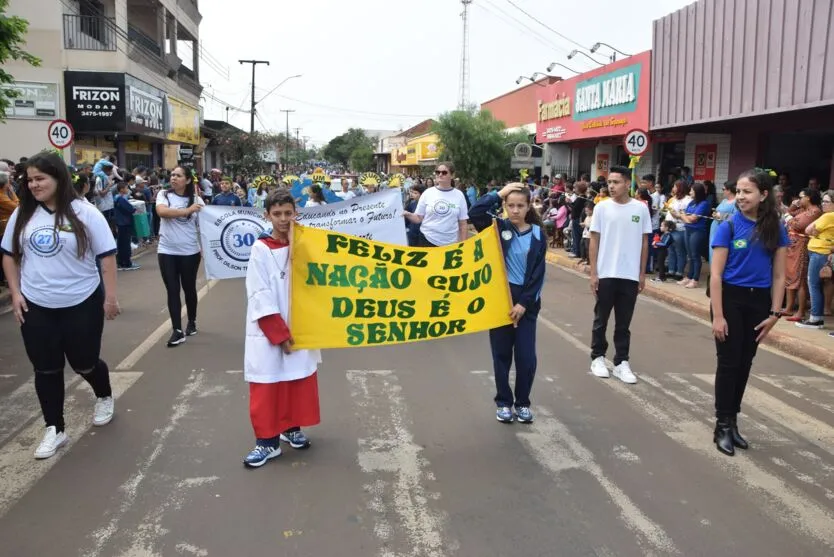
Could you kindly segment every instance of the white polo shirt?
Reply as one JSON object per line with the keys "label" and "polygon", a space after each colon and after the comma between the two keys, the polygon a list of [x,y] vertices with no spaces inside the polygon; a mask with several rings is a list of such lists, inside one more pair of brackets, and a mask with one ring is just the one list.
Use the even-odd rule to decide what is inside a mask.
{"label": "white polo shirt", "polygon": [[[157,250],[157,254],[162,254],[182,256],[190,256],[200,252],[199,232],[197,227],[198,215],[193,214],[188,217],[166,218],[160,218],[160,236]],[[156,202],[157,207],[163,206],[175,209],[183,209],[188,208],[189,196],[180,196],[171,189],[158,191]],[[194,202],[205,207],[204,202],[195,192]]]}
{"label": "white polo shirt", "polygon": [[[21,248],[23,254],[21,262],[21,292],[29,302],[48,308],[63,308],[78,305],[94,293],[102,281],[96,263],[96,257],[104,257],[116,253],[116,244],[107,221],[95,206],[79,199],[72,201],[71,207],[86,229],[89,245],[83,257],[79,258],[77,252],[77,239],[68,221],[55,228],[55,215],[43,206],[38,207],[22,231]],[[3,252],[12,256],[14,230],[19,212],[19,207],[13,213],[8,223],[1,245]]]}

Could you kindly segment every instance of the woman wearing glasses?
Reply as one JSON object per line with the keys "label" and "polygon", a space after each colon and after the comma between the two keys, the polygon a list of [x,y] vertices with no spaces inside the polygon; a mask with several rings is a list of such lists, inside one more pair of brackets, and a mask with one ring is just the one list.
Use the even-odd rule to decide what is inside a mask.
{"label": "woman wearing glasses", "polygon": [[468,212],[467,204],[464,194],[453,186],[454,168],[451,163],[440,163],[435,172],[436,185],[425,190],[421,196],[414,212],[404,212],[404,217],[413,224],[420,224],[419,246],[424,247],[435,247],[448,245],[465,240],[468,234],[467,226]]}

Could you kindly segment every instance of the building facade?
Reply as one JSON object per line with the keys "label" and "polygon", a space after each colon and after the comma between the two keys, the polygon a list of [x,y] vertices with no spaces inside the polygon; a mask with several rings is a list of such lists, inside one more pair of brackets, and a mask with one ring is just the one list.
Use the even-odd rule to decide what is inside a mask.
{"label": "building facade", "polygon": [[825,187],[834,184],[834,6],[830,0],[757,0],[737,1],[701,0],[654,22],[653,37],[651,129],[656,134],[675,135],[676,139],[664,154],[664,176],[675,166],[690,166],[696,180],[710,179],[721,183],[754,166],[766,167],[787,175],[784,179],[794,195],[814,177]]}
{"label": "building facade", "polygon": [[[600,176],[606,176],[610,167],[616,165],[628,166],[631,162],[623,144],[625,136],[629,131],[636,129],[648,132],[651,76],[651,52],[646,51],[539,89],[534,106],[536,114],[536,141],[544,146],[544,174],[560,173],[579,178],[583,174],[590,174],[592,180]],[[650,148],[641,158],[637,174],[651,171],[655,158],[655,150]]]}
{"label": "building facade", "polygon": [[199,24],[201,19],[196,0],[10,0],[9,13],[30,21],[25,49],[43,60],[40,68],[16,63],[4,68],[16,78],[13,87],[22,92],[9,111],[0,144],[1,156],[14,159],[31,155],[49,146],[47,131],[50,120],[65,118],[75,129],[75,143],[63,153],[69,163],[94,162],[107,153],[116,155],[120,166],[131,168],[139,165],[172,167],[180,163],[194,162],[200,143]]}

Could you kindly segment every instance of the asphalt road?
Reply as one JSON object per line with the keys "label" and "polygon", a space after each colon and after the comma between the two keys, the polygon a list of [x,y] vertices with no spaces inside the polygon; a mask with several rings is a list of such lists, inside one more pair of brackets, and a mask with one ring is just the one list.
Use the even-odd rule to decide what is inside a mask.
{"label": "asphalt road", "polygon": [[585,279],[550,266],[538,334],[539,371],[533,391],[534,425],[502,425],[495,421],[488,340],[485,334],[403,346],[325,352],[319,379],[323,424],[308,431],[314,443],[310,451],[291,451],[254,472],[240,463],[253,441],[248,418],[247,389],[241,374],[245,301],[242,281],[201,282],[200,334],[174,350],[163,346],[168,334],[164,292],[153,255],[139,259],[144,269],[119,276],[123,315],[106,327],[104,355],[113,369],[117,416],[109,426],[91,429],[92,394],[68,373],[67,423],[72,444],[50,460],[35,462],[31,454],[43,431],[29,367],[12,315],[0,316],[0,554],[4,557],[65,556],[164,557],[303,556],[307,557],[578,556],[686,555],[824,556],[834,554],[834,376],[765,350],[759,352],[740,424],[753,447],[732,459],[719,454],[711,443],[713,344],[705,324],[653,301],[640,299],[632,330],[632,365],[640,380],[634,387],[588,374],[591,304]]}

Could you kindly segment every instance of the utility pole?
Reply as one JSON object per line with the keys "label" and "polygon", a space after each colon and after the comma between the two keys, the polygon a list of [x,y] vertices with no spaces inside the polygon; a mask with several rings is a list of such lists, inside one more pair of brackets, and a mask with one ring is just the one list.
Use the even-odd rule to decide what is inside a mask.
{"label": "utility pole", "polygon": [[295,112],[295,110],[282,109],[281,112],[286,113],[286,118],[285,151],[285,170],[288,165],[289,161],[289,114]]}
{"label": "utility pole", "polygon": [[463,37],[460,76],[459,97],[458,110],[465,110],[469,103],[470,79],[469,46],[469,7],[474,0],[461,0],[463,7],[463,11],[461,15],[463,23]]}
{"label": "utility pole", "polygon": [[256,106],[255,95],[255,84],[256,66],[259,64],[263,64],[270,65],[269,61],[259,60],[239,60],[240,64],[252,64],[252,81],[251,100],[250,123],[250,133],[254,133],[255,129]]}
{"label": "utility pole", "polygon": [[[298,155],[300,151],[300,139],[299,134],[301,130],[301,128],[294,128],[294,129],[296,133],[296,144],[295,148],[297,156],[297,158],[301,158]],[[301,161],[297,161],[295,162],[299,162]]]}

